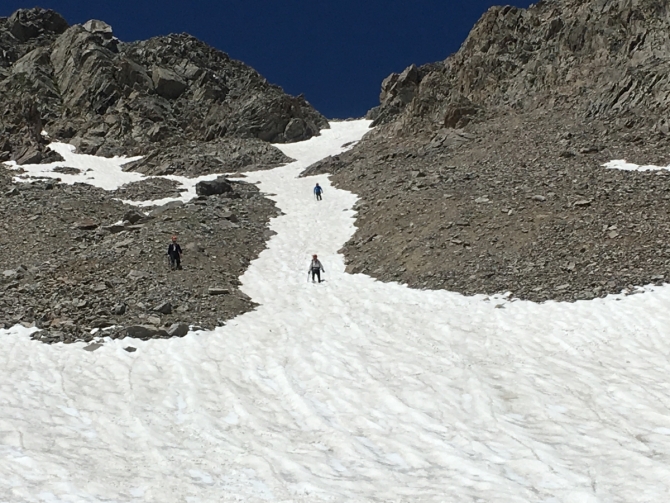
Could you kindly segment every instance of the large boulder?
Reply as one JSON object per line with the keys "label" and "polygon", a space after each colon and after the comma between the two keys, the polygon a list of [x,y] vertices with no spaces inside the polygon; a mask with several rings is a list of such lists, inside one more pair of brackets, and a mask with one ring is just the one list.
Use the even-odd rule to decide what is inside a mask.
{"label": "large boulder", "polygon": [[42,153],[39,147],[35,145],[28,145],[23,148],[15,154],[15,161],[17,165],[32,164],[37,164],[41,162],[43,157]]}
{"label": "large boulder", "polygon": [[189,325],[185,323],[173,323],[167,331],[168,336],[173,337],[183,337],[188,334],[189,329]]}
{"label": "large boulder", "polygon": [[307,128],[306,124],[304,120],[300,118],[292,118],[288,123],[284,131],[284,138],[286,142],[290,142],[299,141],[305,138],[305,135]]}
{"label": "large boulder", "polygon": [[196,193],[201,196],[207,196],[220,194],[229,193],[233,192],[233,188],[229,181],[224,178],[219,178],[209,181],[201,181],[196,184]]}
{"label": "large boulder", "polygon": [[158,67],[154,67],[152,73],[152,79],[157,93],[161,96],[167,99],[175,99],[182,95],[187,88],[187,83],[173,71],[166,68]]}
{"label": "large boulder", "polygon": [[40,8],[34,8],[30,9],[20,9],[13,13],[8,20],[8,27],[10,32],[15,38],[21,42],[25,42],[42,34],[48,32],[59,34],[64,32],[69,26],[65,19],[53,10],[48,10]]}
{"label": "large boulder", "polygon": [[88,21],[83,25],[84,29],[91,33],[100,35],[104,38],[112,39],[113,35],[113,30],[111,26],[103,21],[93,19]]}

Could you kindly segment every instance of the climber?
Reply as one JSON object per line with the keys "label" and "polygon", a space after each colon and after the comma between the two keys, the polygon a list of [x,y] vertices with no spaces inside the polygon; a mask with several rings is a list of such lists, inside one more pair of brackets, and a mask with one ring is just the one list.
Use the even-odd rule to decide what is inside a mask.
{"label": "climber", "polygon": [[311,271],[312,278],[312,282],[315,282],[315,277],[317,278],[319,283],[321,283],[321,276],[320,274],[322,270],[325,274],[325,270],[323,267],[316,254],[314,254],[308,271],[308,279]]}
{"label": "climber", "polygon": [[317,201],[318,201],[322,200],[322,196],[323,190],[319,183],[316,183],[316,185],[314,188],[314,193]]}
{"label": "climber", "polygon": [[171,242],[168,247],[167,254],[169,258],[171,270],[179,269],[180,270],[182,269],[181,264],[181,260],[182,250],[180,246],[177,242],[177,236],[173,235],[171,239]]}

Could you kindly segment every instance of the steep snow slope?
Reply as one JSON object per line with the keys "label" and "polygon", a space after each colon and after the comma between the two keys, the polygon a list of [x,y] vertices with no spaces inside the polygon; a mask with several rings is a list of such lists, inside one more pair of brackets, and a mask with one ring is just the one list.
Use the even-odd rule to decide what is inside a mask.
{"label": "steep snow slope", "polygon": [[[248,181],[259,181],[285,214],[271,222],[277,234],[243,277],[244,291],[262,306],[213,332],[192,333],[180,340],[112,340],[93,353],[82,351],[80,344],[49,346],[29,341],[26,328],[3,331],[0,361],[0,501],[58,502],[341,501],[389,501],[519,503],[659,502],[669,499],[670,391],[666,372],[670,350],[670,288],[648,288],[644,293],[570,304],[515,302],[502,298],[468,297],[441,291],[417,291],[395,284],[382,284],[362,275],[346,275],[339,249],[353,232],[355,195],[331,188],[326,178],[296,178],[304,167],[364,135],[368,121],[335,123],[317,139],[279,147],[298,162],[269,171],[248,173]],[[310,254],[318,253],[327,271],[324,285],[305,280]],[[316,203],[310,193],[315,180],[325,187],[324,200]],[[139,348],[132,354],[122,349],[129,345]]]}

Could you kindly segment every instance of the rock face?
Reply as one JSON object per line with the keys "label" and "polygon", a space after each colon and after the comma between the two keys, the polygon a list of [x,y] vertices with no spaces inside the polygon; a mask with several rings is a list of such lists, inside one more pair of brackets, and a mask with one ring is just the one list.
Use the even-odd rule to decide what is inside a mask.
{"label": "rock face", "polygon": [[[401,123],[407,126],[424,121],[434,126],[442,123],[452,103],[465,99],[485,109],[505,106],[521,111],[574,107],[582,117],[616,121],[638,127],[655,127],[667,109],[670,80],[667,76],[669,39],[665,34],[670,23],[670,5],[654,0],[640,0],[632,3],[626,0],[556,0],[540,2],[528,9],[509,7],[495,7],[489,10],[476,25],[459,51],[444,61],[419,68],[410,67],[400,76],[390,76],[383,84],[380,114],[391,108],[407,110]],[[399,98],[418,80],[418,88],[410,100]]]}
{"label": "rock face", "polygon": [[37,8],[17,11],[9,18],[0,19],[0,133],[0,149],[12,158],[27,145],[37,148],[46,157],[46,139],[40,134],[45,128],[52,140],[72,141],[81,152],[108,156],[150,153],[172,147],[221,139],[251,140],[258,139],[267,142],[299,141],[318,134],[319,130],[328,127],[327,121],[301,97],[289,97],[278,87],[270,84],[250,67],[188,35],[172,35],[126,44],[115,38],[111,27],[102,21],[92,20],[82,25],[69,26],[63,18],[52,11]]}
{"label": "rock face", "polygon": [[415,97],[419,89],[419,84],[432,66],[428,65],[418,68],[414,65],[412,65],[399,74],[392,74],[383,81],[380,96],[380,105],[369,112],[367,117],[373,120],[373,126],[379,125],[389,122],[403,110]]}
{"label": "rock face", "polygon": [[176,99],[184,93],[188,86],[185,80],[174,72],[166,68],[154,67],[152,74],[152,81],[157,94],[165,98],[173,100]]}
{"label": "rock face", "polygon": [[12,36],[16,38],[19,42],[28,42],[29,40],[37,38],[44,34],[53,33],[58,34],[64,32],[68,27],[68,23],[58,14],[53,11],[45,11],[36,8],[16,11],[7,21],[7,27]]}
{"label": "rock face", "polygon": [[459,51],[442,62],[408,69],[383,81],[380,106],[368,114],[379,127],[350,151],[309,168],[308,173],[333,172],[335,184],[359,194],[357,233],[344,248],[350,272],[364,272],[379,279],[400,281],[415,287],[448,289],[467,294],[512,292],[517,297],[539,301],[588,299],[670,278],[670,217],[668,198],[670,178],[666,172],[624,172],[604,169],[602,164],[614,159],[666,166],[670,158],[668,135],[670,40],[670,5],[654,0],[554,0],[540,2],[526,10],[509,7],[491,8],[476,25]]}

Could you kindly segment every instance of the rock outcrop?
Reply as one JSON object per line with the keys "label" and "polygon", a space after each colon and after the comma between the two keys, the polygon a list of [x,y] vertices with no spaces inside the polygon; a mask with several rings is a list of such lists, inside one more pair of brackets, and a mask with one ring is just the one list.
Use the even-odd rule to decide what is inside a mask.
{"label": "rock outcrop", "polygon": [[528,9],[497,7],[490,9],[475,26],[459,51],[442,62],[417,68],[412,65],[399,76],[393,75],[383,82],[379,114],[397,115],[404,110],[404,126],[420,122],[440,127],[452,103],[465,99],[485,109],[505,106],[521,111],[540,109],[574,108],[586,119],[613,120],[633,126],[656,126],[668,108],[670,84],[668,74],[670,38],[666,35],[670,19],[670,5],[654,0],[613,0],[554,0],[540,2]]}
{"label": "rock outcrop", "polygon": [[100,155],[145,154],[190,142],[206,142],[222,138],[253,139],[277,143],[303,140],[318,134],[320,129],[328,127],[327,121],[301,97],[288,96],[278,87],[270,84],[252,68],[186,34],[159,37],[146,41],[123,43],[113,36],[113,29],[103,21],[92,20],[82,25],[69,26],[62,17],[53,11],[36,8],[18,11],[9,18],[0,20],[0,109],[3,113],[0,125],[1,146],[13,158],[29,144],[46,155],[44,145],[48,142],[40,134],[45,128],[52,140],[72,141],[82,152]]}
{"label": "rock outcrop", "polygon": [[350,272],[364,272],[380,279],[402,281],[414,287],[448,289],[468,294],[512,292],[516,296],[537,301],[590,299],[670,278],[670,221],[667,195],[670,187],[667,172],[630,173],[604,169],[604,162],[624,158],[639,164],[667,165],[670,158],[667,117],[670,110],[670,4],[654,0],[545,0],[527,9],[496,7],[489,10],[476,25],[459,51],[442,62],[408,69],[383,81],[380,106],[369,113],[378,127],[349,152],[313,166],[308,172],[334,172],[336,184],[361,195],[356,234],[344,249]]}
{"label": "rock outcrop", "polygon": [[373,120],[372,127],[392,121],[415,97],[419,90],[420,83],[433,66],[431,65],[425,65],[419,68],[415,65],[412,65],[399,74],[393,73],[382,82],[382,87],[380,95],[380,105],[374,108],[368,112],[367,118]]}

